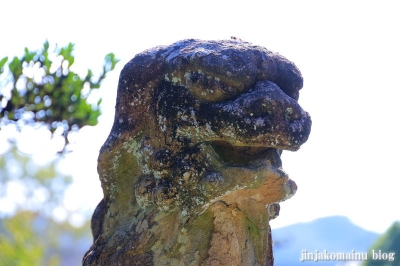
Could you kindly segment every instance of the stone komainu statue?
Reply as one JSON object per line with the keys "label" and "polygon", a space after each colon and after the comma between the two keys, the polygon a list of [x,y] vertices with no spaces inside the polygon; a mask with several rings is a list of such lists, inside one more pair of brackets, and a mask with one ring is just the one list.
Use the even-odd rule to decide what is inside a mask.
{"label": "stone komainu statue", "polygon": [[296,192],[297,187],[282,169],[280,157],[282,150],[296,151],[308,138],[311,126],[310,116],[298,104],[299,91],[303,84],[302,76],[296,66],[282,56],[266,49],[240,40],[207,41],[195,40],[182,40],[171,45],[153,48],[135,56],[122,70],[119,81],[114,125],[108,138],[101,149],[98,161],[98,171],[102,185],[104,197],[93,215],[92,224],[94,243],[83,259],[83,265],[230,265],[273,265],[273,259],[269,220],[276,217],[279,211],[279,202],[289,198]]}

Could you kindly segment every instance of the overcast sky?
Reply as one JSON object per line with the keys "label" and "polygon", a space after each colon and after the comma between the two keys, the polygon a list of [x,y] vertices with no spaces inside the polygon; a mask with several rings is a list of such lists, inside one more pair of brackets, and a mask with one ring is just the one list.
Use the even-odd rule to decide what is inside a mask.
{"label": "overcast sky", "polygon": [[[377,232],[383,232],[396,220],[400,219],[398,204],[400,200],[399,142],[400,50],[399,32],[400,28],[399,4],[394,1],[232,1],[128,1],[34,1],[25,0],[21,1],[4,1],[0,2],[1,18],[0,57],[8,55],[21,55],[25,46],[31,49],[40,48],[45,39],[63,45],[69,42],[75,43],[76,70],[101,66],[104,55],[113,51],[121,60],[117,68],[104,83],[101,90],[104,114],[101,118],[99,125],[93,128],[85,128],[73,158],[69,159],[68,168],[74,175],[76,182],[66,201],[67,207],[73,210],[83,205],[93,209],[102,196],[102,192],[96,171],[98,151],[108,134],[112,124],[119,70],[137,53],[157,45],[166,45],[185,38],[212,39],[229,39],[231,35],[280,53],[295,63],[303,74],[304,84],[299,101],[303,108],[311,114],[313,125],[309,141],[297,152],[283,152],[283,168],[298,185],[298,192],[293,198],[281,204],[281,215],[271,223],[273,228],[331,215],[345,215],[358,225]],[[40,143],[33,148],[41,149]]]}

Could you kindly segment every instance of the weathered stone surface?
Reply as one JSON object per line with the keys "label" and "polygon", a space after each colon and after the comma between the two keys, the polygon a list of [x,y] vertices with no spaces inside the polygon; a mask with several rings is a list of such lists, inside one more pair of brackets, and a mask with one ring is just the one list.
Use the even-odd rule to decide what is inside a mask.
{"label": "weathered stone surface", "polygon": [[124,68],[120,76],[114,124],[111,133],[101,149],[98,161],[98,170],[104,193],[104,199],[93,216],[92,223],[94,243],[83,259],[83,265],[273,265],[269,220],[275,218],[279,212],[279,202],[292,196],[298,188],[282,169],[280,157],[282,150],[296,150],[307,140],[311,126],[311,119],[297,102],[302,83],[302,77],[295,65],[283,57],[264,48],[245,42],[235,40],[215,41],[185,40],[171,45],[153,48],[135,56]]}

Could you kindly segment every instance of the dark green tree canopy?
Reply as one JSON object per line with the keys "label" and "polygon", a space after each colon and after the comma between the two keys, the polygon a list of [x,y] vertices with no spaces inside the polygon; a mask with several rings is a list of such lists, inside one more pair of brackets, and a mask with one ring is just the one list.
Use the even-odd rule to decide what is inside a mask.
{"label": "dark green tree canopy", "polygon": [[[369,260],[363,262],[362,266],[400,266],[400,261],[399,257],[400,253],[400,222],[396,220],[389,228],[385,233],[378,237],[378,238],[369,250]],[[381,258],[377,258],[373,259],[373,251],[376,253],[386,253]]]}
{"label": "dark green tree canopy", "polygon": [[10,59],[7,57],[0,59],[0,127],[14,122],[19,130],[26,124],[39,124],[46,125],[50,131],[54,132],[57,128],[62,128],[67,143],[67,133],[73,130],[78,130],[86,125],[96,125],[100,112],[99,106],[101,99],[97,103],[91,104],[87,101],[92,90],[99,88],[107,73],[113,70],[118,61],[113,53],[109,53],[105,57],[102,70],[99,77],[95,78],[91,69],[87,70],[86,76],[82,77],[72,71],[71,67],[74,63],[74,45],[70,43],[64,47],[49,51],[50,46],[47,40],[40,51],[31,51],[26,47],[23,57]]}

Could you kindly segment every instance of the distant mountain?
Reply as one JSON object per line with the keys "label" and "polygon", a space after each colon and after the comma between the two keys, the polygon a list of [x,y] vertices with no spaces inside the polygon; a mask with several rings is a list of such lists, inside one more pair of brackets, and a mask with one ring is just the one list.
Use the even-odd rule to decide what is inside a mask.
{"label": "distant mountain", "polygon": [[[317,251],[327,255],[333,253],[343,253],[349,256],[356,256],[356,253],[366,253],[368,249],[378,237],[378,234],[366,230],[353,224],[347,217],[339,216],[331,216],[317,219],[307,223],[300,223],[272,230],[272,236],[274,243],[274,250],[275,266],[293,266],[300,265],[304,266],[311,265],[317,265],[315,261],[300,261],[301,257],[310,256],[307,258],[316,257]],[[318,261],[318,265],[328,266],[340,265],[344,265],[344,261],[332,260],[334,261]]]}

